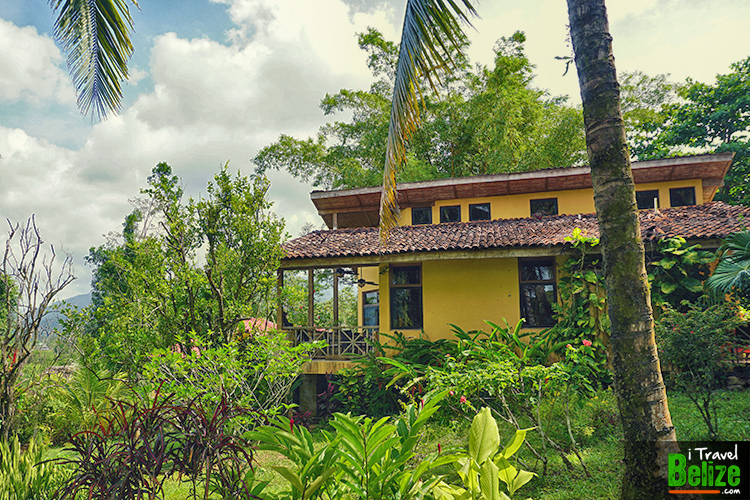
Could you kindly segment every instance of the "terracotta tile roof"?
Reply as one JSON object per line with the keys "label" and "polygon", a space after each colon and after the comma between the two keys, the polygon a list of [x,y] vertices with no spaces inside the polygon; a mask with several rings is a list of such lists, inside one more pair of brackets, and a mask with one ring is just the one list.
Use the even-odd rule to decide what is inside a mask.
{"label": "terracotta tile roof", "polygon": [[[540,218],[504,219],[459,223],[406,226],[393,229],[388,246],[380,247],[378,236],[378,229],[373,227],[353,228],[313,232],[305,236],[288,241],[283,246],[285,253],[284,260],[314,258],[360,256],[457,250],[467,250],[512,247],[554,246],[565,244],[564,239],[577,227],[594,237],[599,235],[598,227],[595,214],[549,216]],[[639,212],[642,235],[645,241],[656,240],[667,237],[682,236],[688,239],[705,239],[724,238],[729,234],[740,230],[745,226],[740,219],[750,220],[750,207],[733,206],[720,202],[712,202],[707,204],[659,210],[643,210]]]}

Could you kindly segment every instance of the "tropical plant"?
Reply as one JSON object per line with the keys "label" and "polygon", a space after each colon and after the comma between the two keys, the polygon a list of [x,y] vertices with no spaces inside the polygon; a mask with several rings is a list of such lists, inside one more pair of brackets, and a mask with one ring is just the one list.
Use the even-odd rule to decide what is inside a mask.
{"label": "tropical plant", "polygon": [[77,368],[71,379],[57,378],[49,394],[55,403],[56,408],[51,417],[53,432],[52,438],[54,442],[64,442],[72,435],[81,431],[91,431],[99,426],[102,418],[107,418],[116,408],[114,401],[121,400],[130,394],[129,388],[124,382],[125,375],[121,373],[114,374],[105,369],[96,369],[83,366]]}
{"label": "tropical plant", "polygon": [[656,251],[648,265],[649,269],[649,280],[651,284],[651,300],[655,311],[659,311],[668,306],[684,312],[686,302],[695,303],[703,293],[703,283],[709,275],[709,265],[716,260],[716,256],[713,252],[701,250],[700,244],[688,245],[683,237],[675,237],[658,240]]}
{"label": "tropical plant", "polygon": [[216,405],[203,405],[196,399],[185,405],[174,404],[172,395],[163,396],[158,390],[150,399],[131,403],[118,401],[114,412],[102,419],[97,429],[77,433],[71,437],[65,456],[53,460],[54,464],[72,466],[73,473],[56,494],[56,498],[73,500],[81,495],[94,499],[150,499],[163,498],[164,484],[171,475],[185,476],[192,486],[192,498],[210,498],[214,492],[222,494],[222,498],[259,498],[255,495],[261,488],[248,471],[252,457],[251,449],[239,438],[226,432],[227,422],[248,411],[232,405],[225,396]]}
{"label": "tropical plant", "polygon": [[710,439],[714,440],[719,438],[719,420],[716,410],[716,390],[728,370],[727,362],[731,357],[736,340],[735,335],[735,327],[739,324],[736,308],[732,304],[726,302],[708,307],[697,304],[690,304],[684,313],[671,309],[665,309],[656,326],[656,330],[660,356],[668,370],[666,379],[673,382],[695,405],[707,427]]}
{"label": "tropical plant", "polygon": [[0,441],[0,498],[18,500],[45,500],[53,498],[53,492],[68,478],[69,469],[42,462],[46,448],[36,438],[32,438],[27,447],[22,451],[18,437],[14,437],[12,441]]}
{"label": "tropical plant", "polygon": [[563,265],[558,287],[561,302],[552,305],[556,324],[541,334],[549,343],[551,351],[561,354],[569,354],[564,349],[569,345],[579,345],[587,341],[591,346],[594,363],[589,382],[593,384],[606,385],[611,384],[611,374],[608,367],[607,350],[607,342],[609,335],[609,319],[607,313],[604,279],[599,259],[591,255],[597,249],[600,239],[585,235],[579,228],[575,228],[571,236],[564,238],[576,253],[567,259]]}
{"label": "tropical plant", "polygon": [[[465,488],[449,485],[442,481],[434,487],[433,494],[437,500],[484,500],[489,499],[510,500],[518,489],[530,481],[537,474],[523,470],[519,470],[509,462],[522,445],[529,429],[517,430],[509,443],[501,450],[498,426],[489,408],[484,407],[473,419],[470,431],[468,453],[457,460],[455,466]],[[501,480],[507,490],[507,494],[499,489]]]}
{"label": "tropical plant", "polygon": [[[269,330],[265,332],[248,336],[240,341],[231,341],[224,345],[214,346],[197,334],[191,341],[181,340],[169,349],[154,350],[143,369],[144,378],[156,387],[175,395],[176,401],[183,404],[196,399],[215,405],[220,402],[224,394],[230,394],[234,403],[241,407],[256,409],[252,416],[262,415],[264,419],[272,416],[282,409],[290,393],[293,384],[302,371],[302,367],[309,359],[311,353],[323,346],[324,342],[310,342],[294,346],[283,331]],[[237,421],[233,423],[249,429],[257,423],[252,421]],[[191,346],[186,353],[180,345]]]}
{"label": "tropical plant", "polygon": [[[51,7],[58,15],[54,27],[54,35],[68,56],[67,60],[78,97],[78,107],[85,116],[91,110],[92,117],[105,118],[109,112],[118,112],[121,107],[122,93],[121,82],[128,79],[128,59],[133,55],[133,47],[130,39],[133,28],[133,21],[130,15],[127,0],[97,0],[93,2],[83,2],[71,0],[50,0]],[[137,0],[131,0],[134,6],[138,6]]]}
{"label": "tropical plant", "polygon": [[750,230],[731,234],[725,241],[720,250],[721,254],[720,260],[713,273],[707,280],[707,285],[712,289],[722,294],[736,293],[745,300],[750,299]]}
{"label": "tropical plant", "polygon": [[269,425],[248,433],[245,437],[259,442],[258,448],[276,451],[291,461],[293,466],[277,466],[272,468],[288,481],[290,489],[280,495],[279,499],[319,499],[332,500],[342,498],[363,500],[418,499],[424,498],[438,482],[440,478],[422,479],[426,471],[456,460],[453,456],[434,456],[418,463],[412,471],[408,467],[415,454],[414,450],[420,430],[438,408],[437,403],[447,395],[446,390],[423,403],[408,405],[403,416],[390,423],[388,416],[377,420],[368,417],[337,413],[329,423],[336,433],[324,432],[326,444],[316,450],[310,432],[286,417],[279,417]]}

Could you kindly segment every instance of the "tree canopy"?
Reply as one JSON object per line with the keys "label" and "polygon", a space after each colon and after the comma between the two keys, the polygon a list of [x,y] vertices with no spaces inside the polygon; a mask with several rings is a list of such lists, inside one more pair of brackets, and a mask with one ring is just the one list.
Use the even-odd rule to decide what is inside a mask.
{"label": "tree canopy", "polygon": [[725,184],[715,198],[729,203],[750,204],[750,118],[750,58],[731,64],[729,73],[717,75],[715,82],[709,85],[689,78],[682,84],[675,84],[668,81],[666,74],[651,78],[641,73],[633,74],[625,78],[626,101],[630,105],[625,114],[631,131],[629,135],[631,150],[634,156],[641,160],[701,152],[734,152],[735,156],[732,167],[725,178]]}
{"label": "tree canopy", "polygon": [[121,236],[105,245],[91,249],[87,261],[95,267],[93,284],[94,324],[91,332],[112,368],[136,370],[145,355],[154,349],[171,347],[179,338],[188,339],[196,335],[221,344],[232,338],[245,318],[270,316],[275,302],[275,273],[281,257],[280,244],[284,236],[283,221],[268,211],[271,205],[265,198],[270,183],[262,177],[249,178],[230,174],[226,165],[207,186],[207,198],[184,200],[180,181],[167,163],[160,163],[153,169],[146,188],[141,191],[146,197],[126,219]]}
{"label": "tree canopy", "polygon": [[[585,161],[585,148],[580,110],[566,105],[565,98],[553,98],[546,92],[533,87],[533,67],[524,52],[525,34],[518,32],[510,37],[500,39],[495,48],[494,67],[472,66],[465,56],[455,51],[452,55],[457,68],[452,74],[440,73],[434,91],[426,82],[421,85],[419,94],[424,106],[420,113],[422,126],[414,132],[407,146],[407,161],[397,172],[398,181],[403,182],[570,166]],[[321,127],[316,137],[301,139],[282,134],[276,142],[263,148],[254,159],[259,173],[268,169],[287,170],[294,176],[315,186],[329,189],[374,186],[382,183],[398,48],[373,27],[359,35],[359,45],[368,55],[368,66],[377,80],[367,91],[345,89],[323,98],[320,105],[325,115],[351,112],[351,120],[330,122]]]}

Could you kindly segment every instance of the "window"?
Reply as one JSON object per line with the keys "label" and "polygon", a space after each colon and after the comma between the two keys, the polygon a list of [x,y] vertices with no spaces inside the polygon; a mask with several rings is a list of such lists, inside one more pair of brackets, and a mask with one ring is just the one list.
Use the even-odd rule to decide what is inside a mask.
{"label": "window", "polygon": [[379,291],[375,290],[363,292],[362,297],[363,319],[362,326],[379,326]]}
{"label": "window", "polygon": [[461,206],[445,206],[440,208],[440,222],[442,223],[461,222]]}
{"label": "window", "polygon": [[469,221],[487,220],[491,220],[490,203],[483,203],[481,204],[469,204]]}
{"label": "window", "polygon": [[689,187],[687,188],[674,188],[670,189],[670,206],[675,207],[692,205],[696,205],[695,188],[693,187]]}
{"label": "window", "polygon": [[636,191],[637,209],[653,209],[659,207],[659,190],[647,190],[645,191]]}
{"label": "window", "polygon": [[400,266],[398,267],[391,267],[390,302],[391,329],[421,329],[423,325],[422,300],[421,266]]}
{"label": "window", "polygon": [[519,260],[519,273],[521,305],[521,316],[526,319],[525,326],[530,327],[541,327],[554,325],[552,306],[556,301],[556,292],[554,259],[532,260]]}
{"label": "window", "polygon": [[412,210],[412,225],[432,224],[432,211],[431,207],[413,207]]}
{"label": "window", "polygon": [[530,202],[530,210],[531,216],[558,215],[558,209],[557,198],[549,198],[547,199],[532,199]]}

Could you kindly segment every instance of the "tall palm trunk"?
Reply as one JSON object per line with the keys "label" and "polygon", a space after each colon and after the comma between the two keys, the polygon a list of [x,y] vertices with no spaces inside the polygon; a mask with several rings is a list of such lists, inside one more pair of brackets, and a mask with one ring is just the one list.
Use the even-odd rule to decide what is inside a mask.
{"label": "tall palm trunk", "polygon": [[621,494],[622,499],[654,499],[667,497],[667,455],[674,445],[675,435],[670,416],[655,343],[652,312],[644,262],[644,249],[640,234],[634,184],[624,132],[619,93],[604,0],[567,0],[572,39],[582,96],[588,154],[591,167],[595,204],[600,231],[611,325],[610,344],[616,391],[624,434],[625,462],[626,467]]}

